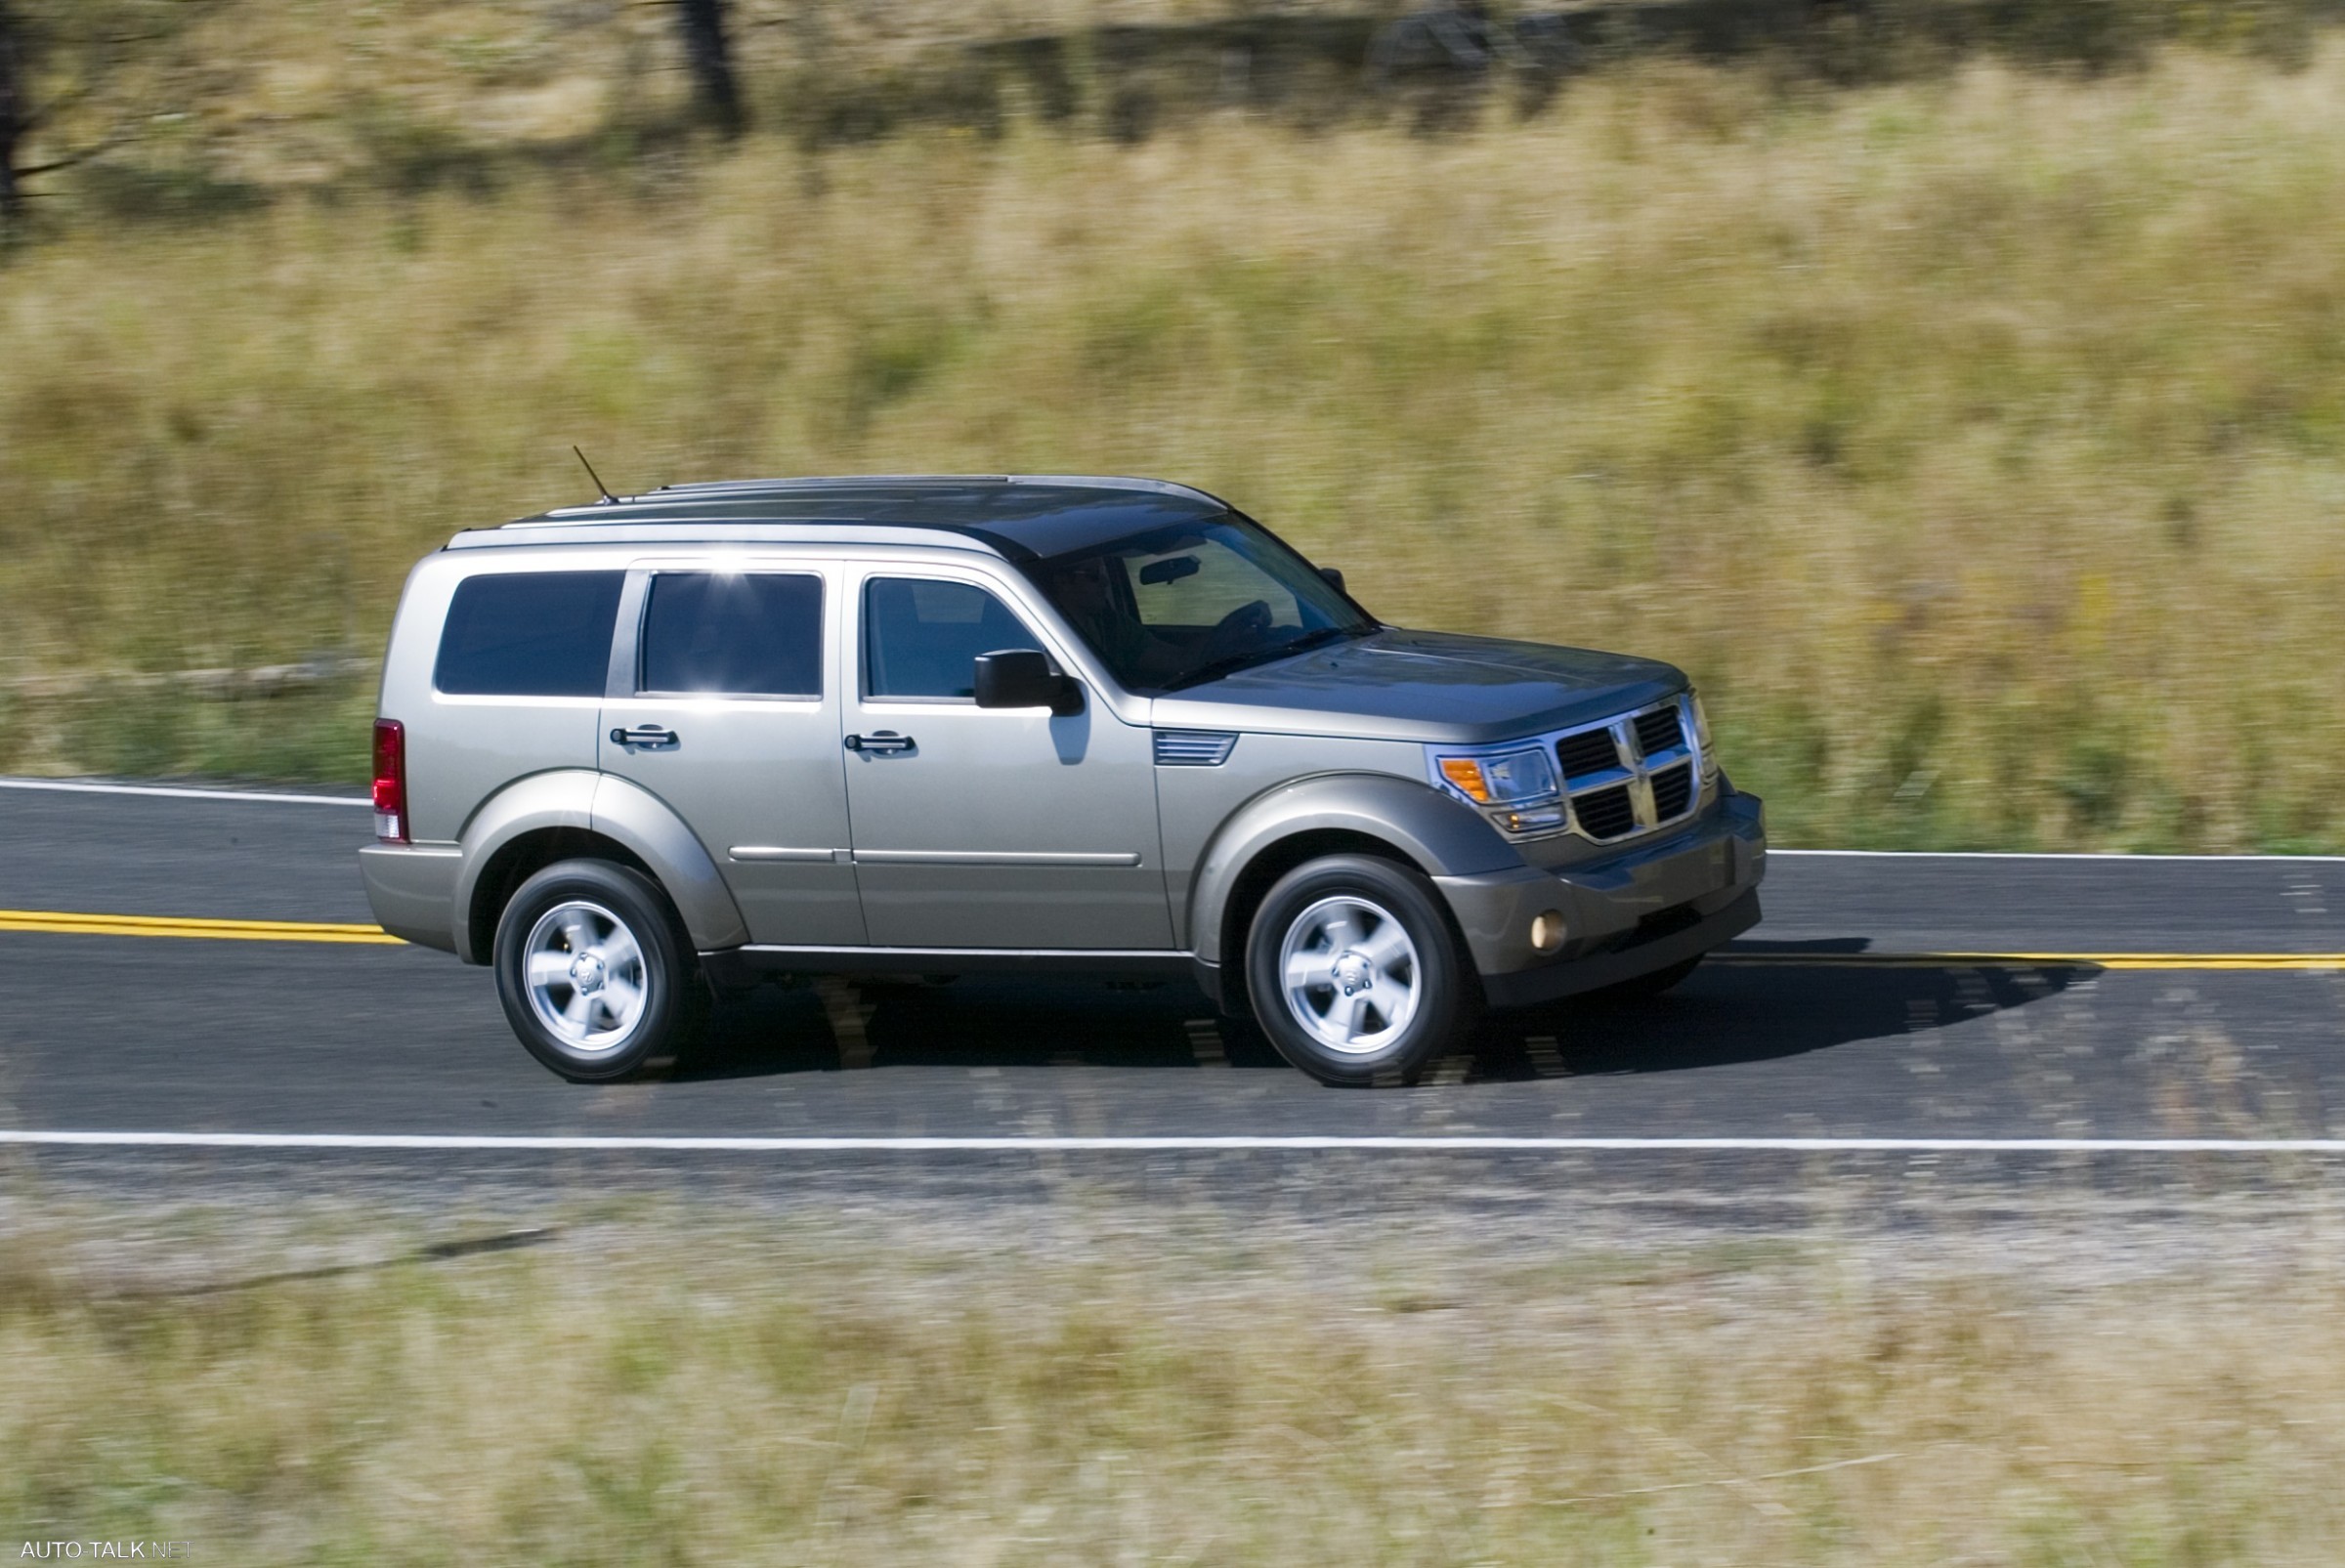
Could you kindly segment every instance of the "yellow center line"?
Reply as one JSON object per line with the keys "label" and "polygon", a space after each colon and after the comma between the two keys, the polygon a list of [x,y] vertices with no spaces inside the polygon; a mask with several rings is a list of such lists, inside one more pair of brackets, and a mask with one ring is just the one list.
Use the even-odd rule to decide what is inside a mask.
{"label": "yellow center line", "polygon": [[1726,965],[1823,967],[2093,967],[2114,970],[2242,970],[2327,971],[2345,968],[2345,954],[2161,953],[1848,953],[1747,952],[1715,954],[1708,961]]}
{"label": "yellow center line", "polygon": [[[2094,967],[2116,970],[2245,970],[2328,971],[2345,969],[2345,954],[2207,953],[1868,953],[1773,951],[1714,953],[1709,962],[1728,966],[1847,967]],[[0,910],[0,931],[63,934],[369,945],[404,945],[400,939],[371,924],[141,915],[47,911]]]}
{"label": "yellow center line", "polygon": [[0,932],[37,932],[63,934],[382,945],[403,945],[400,939],[371,924],[277,921],[198,917],[153,916],[45,911],[0,910]]}

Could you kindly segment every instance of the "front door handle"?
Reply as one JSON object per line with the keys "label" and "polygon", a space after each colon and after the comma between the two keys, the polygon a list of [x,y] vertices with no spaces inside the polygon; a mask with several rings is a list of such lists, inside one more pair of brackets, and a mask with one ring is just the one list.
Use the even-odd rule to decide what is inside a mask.
{"label": "front door handle", "polygon": [[916,747],[915,739],[889,731],[881,731],[867,735],[849,734],[844,739],[845,748],[851,751],[877,753],[901,753],[913,751]]}
{"label": "front door handle", "polygon": [[661,749],[674,748],[680,744],[680,737],[673,731],[661,726],[654,724],[628,728],[614,728],[610,733],[610,739],[614,743],[649,749]]}

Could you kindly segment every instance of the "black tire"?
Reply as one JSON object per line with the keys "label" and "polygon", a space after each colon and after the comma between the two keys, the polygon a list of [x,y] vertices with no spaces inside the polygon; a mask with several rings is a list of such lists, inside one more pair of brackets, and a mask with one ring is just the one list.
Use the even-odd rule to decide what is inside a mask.
{"label": "black tire", "polygon": [[[653,879],[629,868],[603,860],[579,859],[550,865],[525,881],[507,903],[495,930],[493,963],[500,1001],[517,1038],[539,1062],[572,1081],[605,1082],[627,1078],[654,1062],[669,1059],[697,1039],[705,1022],[710,994],[693,948],[670,902]],[[592,967],[570,966],[590,987],[557,979],[545,989],[544,1006],[559,1015],[567,1002],[584,1014],[561,1024],[542,1015],[528,975],[533,943],[551,958],[572,951],[593,960]],[[641,1005],[623,1018],[609,1002],[630,979]],[[567,911],[573,922],[566,931],[560,921],[539,930],[559,911]],[[623,944],[609,937],[605,922],[627,939]]]}
{"label": "black tire", "polygon": [[1702,962],[1703,954],[1698,954],[1669,966],[1586,994],[1584,999],[1596,1002],[1632,1001],[1657,996],[1675,987],[1692,975]]}
{"label": "black tire", "polygon": [[[1254,916],[1246,941],[1246,974],[1251,1006],[1257,1023],[1287,1062],[1328,1084],[1354,1085],[1413,1082],[1433,1060],[1466,1043],[1481,1005],[1478,986],[1434,886],[1414,868],[1372,856],[1343,853],[1305,863],[1274,883]],[[1290,937],[1308,967],[1312,954],[1327,954],[1329,981],[1292,999],[1285,975]],[[1383,964],[1369,954],[1398,953],[1398,946],[1379,936],[1386,919],[1395,923],[1405,941],[1407,961]],[[1330,1036],[1346,1033],[1346,1021],[1359,1027],[1352,1045],[1337,1045]],[[1340,992],[1339,980],[1362,981],[1357,992]],[[1355,940],[1340,947],[1331,932],[1348,931]],[[1394,1011],[1377,1011],[1386,996]],[[1354,996],[1362,1012],[1349,1015]]]}

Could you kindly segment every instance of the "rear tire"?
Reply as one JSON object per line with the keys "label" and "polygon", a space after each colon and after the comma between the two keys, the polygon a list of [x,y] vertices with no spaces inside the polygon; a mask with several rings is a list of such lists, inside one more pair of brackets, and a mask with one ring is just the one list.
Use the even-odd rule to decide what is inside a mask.
{"label": "rear tire", "polygon": [[670,1058],[698,1038],[706,1015],[709,992],[680,919],[659,885],[639,871],[611,862],[582,859],[556,863],[528,878],[509,900],[496,928],[492,959],[500,1001],[516,1036],[537,1061],[573,1081],[605,1082],[629,1077],[656,1060]]}
{"label": "rear tire", "polygon": [[1430,1063],[1466,1041],[1480,1007],[1478,987],[1433,885],[1413,868],[1371,856],[1337,854],[1307,863],[1279,879],[1260,904],[1248,934],[1246,973],[1253,1015],[1284,1059],[1327,1084],[1349,1085],[1413,1082]]}

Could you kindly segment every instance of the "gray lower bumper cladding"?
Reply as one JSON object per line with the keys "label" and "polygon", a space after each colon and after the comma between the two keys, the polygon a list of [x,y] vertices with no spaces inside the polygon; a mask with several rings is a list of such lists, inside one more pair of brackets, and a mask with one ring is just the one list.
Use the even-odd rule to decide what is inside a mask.
{"label": "gray lower bumper cladding", "polygon": [[1520,1007],[1598,990],[1656,971],[1708,952],[1756,925],[1762,915],[1759,895],[1754,887],[1724,909],[1678,929],[1633,945],[1538,969],[1481,977],[1487,1001],[1497,1007]]}

